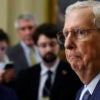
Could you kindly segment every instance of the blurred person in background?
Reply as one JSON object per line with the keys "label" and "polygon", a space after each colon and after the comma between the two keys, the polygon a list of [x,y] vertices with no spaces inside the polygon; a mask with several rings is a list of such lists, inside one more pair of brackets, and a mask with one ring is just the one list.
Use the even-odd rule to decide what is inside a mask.
{"label": "blurred person in background", "polygon": [[9,43],[9,39],[7,35],[7,33],[5,33],[1,28],[0,31],[0,62],[5,62],[5,63],[9,62],[9,61],[6,55],[6,50],[8,49]]}
{"label": "blurred person in background", "polygon": [[58,57],[60,47],[59,46],[56,35],[58,31],[56,25],[52,24],[41,24],[35,31],[33,37],[33,39],[38,48],[39,54],[40,54],[42,59],[41,63],[35,65],[35,66],[20,72],[17,82],[17,92],[20,100],[75,100],[75,96],[78,89],[80,88],[81,84],[80,80],[78,78],[75,74],[71,69],[68,63],[66,63],[59,58],[59,55]]}
{"label": "blurred person in background", "polygon": [[13,62],[11,62],[8,58],[6,54],[6,52],[9,46],[9,39],[7,33],[5,33],[1,28],[0,31],[0,83],[4,84],[5,85],[13,87],[15,81],[14,66]]}
{"label": "blurred person in background", "polygon": [[20,16],[16,19],[15,23],[15,27],[18,35],[20,39],[20,42],[14,46],[10,49],[8,51],[8,55],[11,61],[12,60],[14,62],[15,66],[15,69],[16,75],[20,70],[28,68],[28,66],[31,66],[41,61],[40,54],[39,56],[37,48],[34,44],[34,41],[32,39],[32,35],[33,35],[35,30],[37,26],[36,20],[35,19],[32,15],[28,14],[21,14],[23,15],[18,15]]}

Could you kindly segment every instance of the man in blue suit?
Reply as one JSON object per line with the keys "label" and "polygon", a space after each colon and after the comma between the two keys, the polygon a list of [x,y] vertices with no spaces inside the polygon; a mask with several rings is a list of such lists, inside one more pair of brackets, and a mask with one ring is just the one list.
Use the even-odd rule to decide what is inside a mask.
{"label": "man in blue suit", "polygon": [[5,87],[1,85],[0,86],[0,100],[17,100],[17,98],[14,92],[14,91],[9,88]]}
{"label": "man in blue suit", "polygon": [[73,4],[66,9],[65,23],[64,25],[62,37],[60,36],[58,36],[58,38],[63,40],[62,42],[64,43],[66,56],[67,60],[70,64],[72,68],[76,73],[79,77],[82,82],[83,82],[84,86],[80,89],[78,93],[77,92],[76,100],[100,100],[100,2],[98,1],[84,1],[80,2],[76,2],[75,4]]}

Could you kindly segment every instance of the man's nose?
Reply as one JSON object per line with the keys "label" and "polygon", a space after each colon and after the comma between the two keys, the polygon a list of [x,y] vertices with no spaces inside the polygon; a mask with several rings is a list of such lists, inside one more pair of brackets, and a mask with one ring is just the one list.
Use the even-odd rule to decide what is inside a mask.
{"label": "man's nose", "polygon": [[46,48],[47,51],[52,51],[52,47],[48,45]]}
{"label": "man's nose", "polygon": [[30,34],[30,30],[27,28],[25,31],[26,34]]}
{"label": "man's nose", "polygon": [[70,50],[76,47],[74,38],[73,38],[70,36],[66,38],[65,41],[64,45],[65,49],[70,49]]}

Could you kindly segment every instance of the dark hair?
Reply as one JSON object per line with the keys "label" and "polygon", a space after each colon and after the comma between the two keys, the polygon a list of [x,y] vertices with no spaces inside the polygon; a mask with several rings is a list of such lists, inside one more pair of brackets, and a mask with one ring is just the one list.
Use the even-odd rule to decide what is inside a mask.
{"label": "dark hair", "polygon": [[8,45],[9,43],[9,39],[7,33],[5,33],[1,28],[0,31],[0,41],[5,41]]}
{"label": "dark hair", "polygon": [[49,38],[57,38],[57,36],[56,36],[58,32],[58,29],[56,25],[54,24],[43,24],[39,26],[38,26],[34,33],[33,38],[34,43],[35,42],[36,45],[40,35],[44,35]]}

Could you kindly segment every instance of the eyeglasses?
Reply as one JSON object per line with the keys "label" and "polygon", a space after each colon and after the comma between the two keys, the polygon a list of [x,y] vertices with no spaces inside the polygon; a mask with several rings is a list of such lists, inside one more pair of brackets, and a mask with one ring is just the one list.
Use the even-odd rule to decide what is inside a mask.
{"label": "eyeglasses", "polygon": [[82,39],[87,37],[89,33],[89,31],[94,30],[99,30],[96,28],[92,28],[88,29],[72,29],[71,31],[61,32],[63,31],[58,32],[57,37],[58,41],[60,44],[64,44],[65,42],[65,40],[69,35],[70,34],[72,38],[76,39],[74,40]]}
{"label": "eyeglasses", "polygon": [[49,43],[42,43],[38,45],[38,47],[44,49],[48,46],[49,46],[53,48],[59,43],[56,42],[53,42]]}

